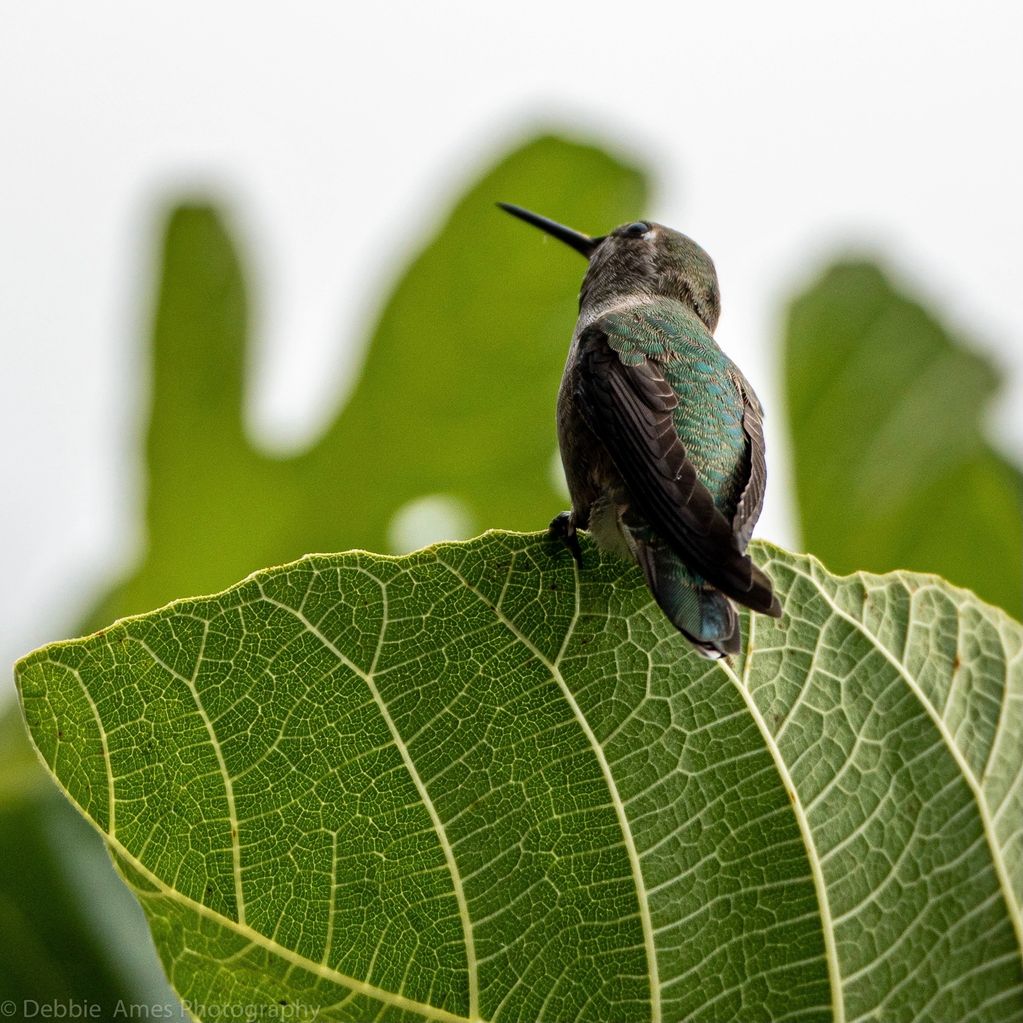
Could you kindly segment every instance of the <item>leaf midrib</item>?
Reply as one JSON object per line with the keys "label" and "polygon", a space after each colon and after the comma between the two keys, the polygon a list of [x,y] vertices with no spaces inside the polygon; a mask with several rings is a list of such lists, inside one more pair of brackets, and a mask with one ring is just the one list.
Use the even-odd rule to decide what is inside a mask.
{"label": "leaf midrib", "polygon": [[[723,658],[718,663],[740,694],[759,730],[789,797],[805,848],[820,912],[825,955],[832,998],[833,1023],[844,1023],[845,1017],[844,995],[826,882],[823,876],[821,862],[805,810],[780,750],[769,730],[752,694],[727,660]],[[751,625],[747,641],[747,667],[753,655],[753,613],[749,617]]]}
{"label": "leaf midrib", "polygon": [[556,658],[551,660],[506,616],[499,606],[490,602],[453,566],[438,557],[438,561],[472,593],[485,604],[508,630],[547,670],[558,686],[592,749],[605,781],[618,820],[636,889],[640,921],[643,934],[650,984],[651,1023],[661,1023],[662,1014],[660,985],[656,947],[649,901],[642,870],[642,866],[626,810],[603,749],[560,671],[559,661],[568,645],[580,615],[580,589],[579,566],[573,561],[575,596],[575,609]]}

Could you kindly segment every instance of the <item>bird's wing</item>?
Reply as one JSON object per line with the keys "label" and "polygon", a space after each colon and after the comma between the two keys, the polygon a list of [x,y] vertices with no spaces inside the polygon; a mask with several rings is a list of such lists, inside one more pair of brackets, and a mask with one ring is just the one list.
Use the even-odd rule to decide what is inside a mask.
{"label": "bird's wing", "polygon": [[750,607],[772,613],[774,606],[769,582],[739,549],[731,525],[699,478],[676,431],[673,414],[679,402],[656,360],[633,348],[623,358],[614,348],[605,322],[598,320],[580,335],[578,383],[574,397],[591,430],[604,445],[627,486],[632,504],[658,535],[676,551],[686,564],[712,585]]}
{"label": "bird's wing", "polygon": [[755,392],[738,369],[734,368],[729,372],[743,402],[742,426],[747,438],[746,453],[743,468],[741,489],[732,524],[733,530],[741,549],[745,550],[762,509],[766,487],[766,464],[763,428],[763,411]]}

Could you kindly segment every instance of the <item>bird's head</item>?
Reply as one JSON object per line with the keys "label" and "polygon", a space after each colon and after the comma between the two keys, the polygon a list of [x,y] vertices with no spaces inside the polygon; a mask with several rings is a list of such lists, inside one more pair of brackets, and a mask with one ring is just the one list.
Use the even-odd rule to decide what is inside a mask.
{"label": "bird's head", "polygon": [[580,307],[604,305],[617,299],[638,294],[674,298],[692,309],[711,332],[715,329],[720,313],[720,297],[715,267],[709,255],[689,237],[663,225],[649,221],[636,221],[624,224],[603,236],[591,237],[517,206],[499,203],[502,209],[542,230],[573,248],[588,259],[589,265],[580,290]]}

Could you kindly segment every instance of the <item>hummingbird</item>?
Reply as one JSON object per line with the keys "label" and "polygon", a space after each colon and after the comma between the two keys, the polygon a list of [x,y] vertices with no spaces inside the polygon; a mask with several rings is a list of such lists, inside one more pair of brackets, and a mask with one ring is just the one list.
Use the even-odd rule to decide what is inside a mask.
{"label": "hummingbird", "polygon": [[579,313],[558,395],[556,416],[559,447],[573,508],[554,517],[548,530],[583,564],[576,530],[588,528],[600,548],[637,562],[649,589],[664,614],[702,656],[716,660],[740,651],[740,627],[733,601],[776,618],[782,611],[769,579],[745,553],[764,500],[766,477],[762,406],[749,382],[713,339],[721,308],[716,269],[709,255],[688,236],[651,220],[626,223],[603,236],[591,237],[513,204],[497,203],[502,209],[570,246],[589,260],[579,295]]}

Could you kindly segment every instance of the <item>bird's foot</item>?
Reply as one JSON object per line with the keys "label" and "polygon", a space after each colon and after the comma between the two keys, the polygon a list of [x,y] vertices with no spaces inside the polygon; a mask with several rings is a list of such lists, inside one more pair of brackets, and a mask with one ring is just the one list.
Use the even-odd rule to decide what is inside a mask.
{"label": "bird's foot", "polygon": [[558,540],[569,550],[578,566],[582,568],[582,553],[578,538],[573,513],[564,510],[553,518],[548,529],[548,535]]}

